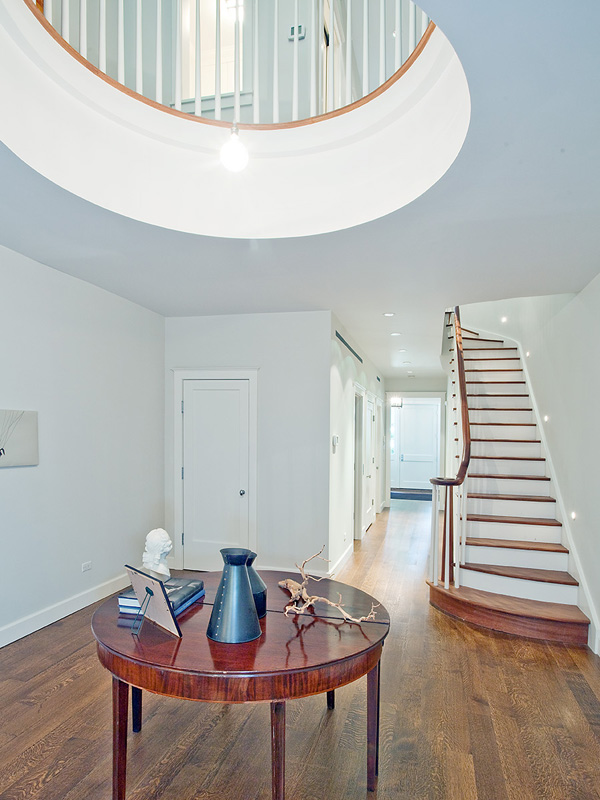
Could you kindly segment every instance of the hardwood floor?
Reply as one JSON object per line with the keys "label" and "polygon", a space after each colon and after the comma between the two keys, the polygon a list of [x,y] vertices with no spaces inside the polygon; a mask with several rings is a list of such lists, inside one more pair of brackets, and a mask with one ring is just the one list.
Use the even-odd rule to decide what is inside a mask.
{"label": "hardwood floor", "polygon": [[[425,578],[430,504],[417,501],[393,501],[392,512],[380,515],[338,579],[357,585],[379,598],[391,613],[392,625],[382,660],[380,784],[371,799],[525,800],[543,798],[600,798],[600,659],[584,648],[553,645],[477,629],[445,616],[430,606]],[[111,680],[97,660],[89,626],[93,606],[0,650],[0,800],[109,800],[111,795]],[[177,701],[144,694],[144,730],[129,737],[128,800],[268,800],[271,791],[269,705],[226,706]],[[286,787],[289,800],[366,800],[366,678],[336,691],[335,711],[328,711],[325,695],[287,703]]]}

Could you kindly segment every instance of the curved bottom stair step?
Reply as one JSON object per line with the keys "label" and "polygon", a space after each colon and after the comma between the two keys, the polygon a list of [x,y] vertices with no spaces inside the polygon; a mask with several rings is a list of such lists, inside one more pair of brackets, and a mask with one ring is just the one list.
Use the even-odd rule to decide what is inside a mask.
{"label": "curved bottom stair step", "polygon": [[576,606],[521,599],[464,587],[445,589],[442,585],[435,586],[428,581],[430,592],[430,604],[444,613],[483,628],[523,637],[575,645],[587,645],[588,638],[589,618]]}

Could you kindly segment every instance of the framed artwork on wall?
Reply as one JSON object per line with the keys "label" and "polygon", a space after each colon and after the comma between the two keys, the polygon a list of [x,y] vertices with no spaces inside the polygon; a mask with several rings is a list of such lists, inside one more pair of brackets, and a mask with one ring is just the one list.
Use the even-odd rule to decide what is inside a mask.
{"label": "framed artwork on wall", "polygon": [[13,410],[0,410],[0,467],[33,466],[39,464],[38,445],[38,415],[36,411]]}

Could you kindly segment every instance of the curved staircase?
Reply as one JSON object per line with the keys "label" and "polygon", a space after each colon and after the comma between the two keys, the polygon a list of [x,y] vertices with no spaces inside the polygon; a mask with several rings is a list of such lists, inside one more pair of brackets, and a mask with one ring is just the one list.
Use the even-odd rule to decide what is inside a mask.
{"label": "curved staircase", "polygon": [[430,584],[430,603],[443,611],[466,621],[507,633],[573,644],[587,645],[589,620],[577,606],[578,582],[568,571],[569,550],[562,544],[562,523],[557,517],[557,503],[553,496],[551,478],[546,475],[546,461],[517,348],[501,340],[481,338],[478,334],[464,330],[462,338],[471,443],[471,456],[466,486],[466,534],[462,549],[463,559],[460,565],[460,588]]}

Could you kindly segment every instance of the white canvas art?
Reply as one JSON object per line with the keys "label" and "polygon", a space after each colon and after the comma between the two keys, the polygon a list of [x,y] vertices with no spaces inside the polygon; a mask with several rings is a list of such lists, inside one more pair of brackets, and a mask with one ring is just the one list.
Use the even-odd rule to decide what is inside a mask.
{"label": "white canvas art", "polygon": [[38,414],[34,411],[10,410],[0,410],[0,467],[31,466],[39,464],[38,447]]}

